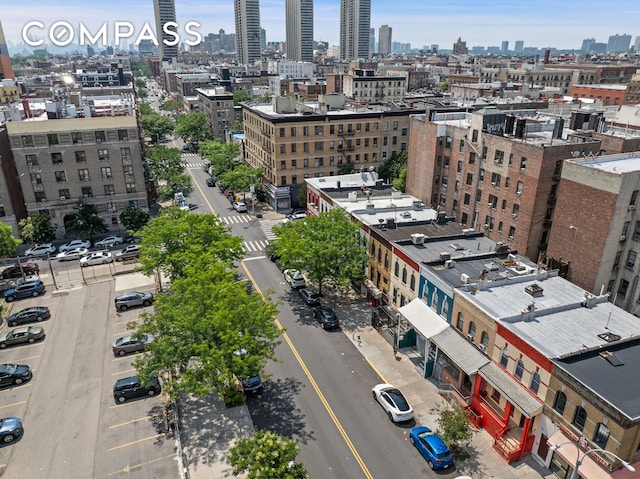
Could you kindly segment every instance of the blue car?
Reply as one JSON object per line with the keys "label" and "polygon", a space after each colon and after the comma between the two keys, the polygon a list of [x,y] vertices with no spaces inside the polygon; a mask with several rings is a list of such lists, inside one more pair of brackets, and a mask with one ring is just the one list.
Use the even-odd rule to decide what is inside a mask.
{"label": "blue car", "polygon": [[36,297],[40,295],[45,293],[45,285],[39,280],[35,280],[31,281],[25,282],[15,288],[12,288],[4,291],[4,297],[7,302],[13,301],[16,299],[20,299],[30,297]]}
{"label": "blue car", "polygon": [[411,429],[410,436],[410,441],[418,450],[426,460],[431,469],[445,469],[453,466],[453,458],[449,449],[442,439],[427,427],[423,426],[419,426]]}
{"label": "blue car", "polygon": [[23,432],[23,428],[21,420],[17,417],[9,417],[0,419],[0,441],[5,444],[9,444],[19,437]]}

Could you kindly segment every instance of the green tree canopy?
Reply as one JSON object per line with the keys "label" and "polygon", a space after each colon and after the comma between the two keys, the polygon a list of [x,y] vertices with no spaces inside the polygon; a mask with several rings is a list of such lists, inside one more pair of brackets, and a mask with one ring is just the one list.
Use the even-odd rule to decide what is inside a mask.
{"label": "green tree canopy", "polygon": [[451,449],[455,451],[461,447],[465,443],[471,440],[474,433],[467,412],[461,408],[449,409],[443,411],[437,420],[438,428],[436,432]]}
{"label": "green tree canopy", "polygon": [[405,192],[406,191],[406,187],[407,167],[405,166],[401,169],[400,174],[400,176],[392,181],[392,186],[396,189],[400,191]]}
{"label": "green tree canopy", "polygon": [[211,138],[212,134],[206,115],[201,112],[196,113],[192,113],[179,116],[177,120],[176,133],[184,140],[190,139],[189,140],[194,143],[198,143],[210,138]]}
{"label": "green tree canopy", "polygon": [[141,116],[149,115],[153,114],[153,111],[151,106],[147,103],[139,103],[138,107]]}
{"label": "green tree canopy", "polygon": [[378,166],[377,170],[379,178],[383,179],[387,183],[392,183],[393,179],[399,178],[403,167],[406,167],[408,156],[406,151],[401,151],[400,154],[393,153],[390,158]]}
{"label": "green tree canopy", "polygon": [[309,476],[303,465],[294,462],[299,450],[294,439],[283,439],[274,432],[266,431],[257,431],[252,437],[238,439],[229,450],[228,458],[233,470],[233,475],[237,476],[246,473],[246,479],[305,479]]}
{"label": "green tree canopy", "polygon": [[94,235],[107,232],[108,228],[106,227],[104,219],[99,216],[95,206],[84,201],[84,199],[79,199],[75,206],[75,213],[72,213],[65,222],[65,228],[76,233],[81,236],[88,236],[92,241]]}
{"label": "green tree canopy", "polygon": [[128,231],[132,232],[136,232],[140,230],[145,226],[149,219],[149,216],[147,212],[140,208],[128,205],[122,211],[119,216],[120,222]]}
{"label": "green tree canopy", "polygon": [[[275,306],[258,294],[248,293],[246,283],[237,281],[227,264],[215,262],[205,263],[200,262],[185,269],[185,275],[173,281],[168,294],[158,296],[153,313],[143,315],[142,324],[137,328],[139,333],[152,333],[156,339],[134,364],[141,378],[146,379],[163,374],[165,391],[174,395],[179,391],[205,396],[215,391],[225,400],[243,398],[236,389],[236,380],[260,373],[269,359],[275,359],[274,351],[280,333],[273,319],[277,312]],[[142,262],[148,253],[147,232],[143,237]]]}
{"label": "green tree canopy", "polygon": [[154,179],[167,180],[183,173],[185,167],[181,153],[177,148],[168,148],[163,145],[155,145],[147,150],[147,156],[146,154],[150,177]]}
{"label": "green tree canopy", "polygon": [[351,221],[341,208],[333,208],[332,210],[308,217],[299,221],[284,223],[273,228],[277,238],[274,244],[274,251],[280,258],[281,265],[285,268],[295,268],[306,272],[310,280],[318,285],[321,293],[325,283],[338,288],[344,288],[352,281],[363,280],[368,259],[365,242],[360,233],[359,225]]}
{"label": "green tree canopy", "polygon": [[23,219],[19,221],[19,227],[21,236],[24,241],[28,243],[33,243],[37,244],[51,242],[55,237],[55,226],[52,225],[49,215],[43,214],[36,214]]}
{"label": "green tree canopy", "polygon": [[137,93],[140,98],[143,99],[147,98],[149,96],[148,91],[146,88],[142,87],[140,88],[138,88]]}
{"label": "green tree canopy", "polygon": [[263,173],[263,168],[253,168],[246,164],[241,164],[236,166],[231,170],[225,172],[219,176],[220,179],[225,186],[238,192],[248,192],[251,184],[257,187],[261,181]]}
{"label": "green tree canopy", "polygon": [[214,174],[219,177],[229,170],[231,170],[240,164],[240,145],[234,142],[226,143],[222,143],[218,141],[206,141],[201,145],[200,150],[201,156],[210,162]]}
{"label": "green tree canopy", "polygon": [[237,106],[242,102],[250,100],[250,97],[246,90],[240,89],[233,91],[233,96],[234,106]]}
{"label": "green tree canopy", "polygon": [[342,175],[355,173],[356,171],[354,164],[349,162],[345,162],[339,167],[338,171],[338,175]]}
{"label": "green tree canopy", "polygon": [[244,255],[241,238],[232,236],[228,229],[218,216],[206,214],[193,214],[175,207],[171,207],[161,211],[158,217],[152,218],[142,230],[141,259],[143,270],[146,274],[153,274],[157,269],[161,269],[173,280],[184,276],[187,266],[197,264],[201,269],[206,269],[207,265],[220,262],[229,263],[239,259]]}
{"label": "green tree canopy", "polygon": [[176,193],[181,192],[187,197],[193,190],[193,185],[191,177],[187,174],[182,173],[171,177],[166,180],[162,180],[161,183],[157,186],[156,191],[158,197],[162,202],[173,198]]}
{"label": "green tree canopy", "polygon": [[14,237],[11,226],[5,223],[0,222],[0,257],[4,257],[15,256],[17,246],[21,244],[21,240]]}
{"label": "green tree canopy", "polygon": [[244,130],[244,126],[242,121],[240,120],[235,120],[230,126],[230,131],[242,131]]}
{"label": "green tree canopy", "polygon": [[161,106],[162,110],[167,111],[173,112],[178,110],[182,107],[181,106],[180,102],[174,99],[172,99],[164,102]]}
{"label": "green tree canopy", "polygon": [[146,84],[145,80],[139,78],[137,79],[136,79],[134,83],[137,88],[146,88]]}
{"label": "green tree canopy", "polygon": [[152,141],[157,142],[166,135],[172,133],[175,127],[174,121],[169,117],[155,113],[141,116],[141,121],[142,127],[146,134],[152,138]]}
{"label": "green tree canopy", "polygon": [[132,59],[131,58],[130,63],[132,72],[135,77],[139,77],[143,76],[144,77],[151,78],[153,75],[150,68],[144,60]]}

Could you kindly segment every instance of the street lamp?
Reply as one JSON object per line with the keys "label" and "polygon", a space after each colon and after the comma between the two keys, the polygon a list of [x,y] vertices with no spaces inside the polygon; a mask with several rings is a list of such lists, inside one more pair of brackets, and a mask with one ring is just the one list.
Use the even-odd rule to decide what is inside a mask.
{"label": "street lamp", "polygon": [[[592,453],[604,453],[609,455],[619,460],[626,469],[632,472],[635,472],[635,468],[615,454],[611,452],[601,448],[591,449],[587,450],[581,457],[580,454],[580,449],[578,443],[572,441],[568,441],[563,443],[551,446],[550,449],[551,451],[555,451],[565,445],[570,444],[574,445],[577,449],[577,456],[575,466],[571,475],[570,479],[578,479],[578,470],[587,456]],[[586,438],[581,438],[581,443],[583,440],[586,444]]]}

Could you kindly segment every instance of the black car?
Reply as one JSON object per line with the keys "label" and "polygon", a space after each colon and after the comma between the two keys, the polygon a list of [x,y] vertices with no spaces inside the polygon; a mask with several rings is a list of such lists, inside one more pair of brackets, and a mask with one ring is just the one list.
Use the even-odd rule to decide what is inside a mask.
{"label": "black car", "polygon": [[23,433],[23,426],[21,420],[17,417],[9,417],[0,419],[0,441],[5,444],[12,443],[15,439],[20,437]]}
{"label": "black car", "polygon": [[307,306],[315,307],[320,305],[320,295],[316,292],[308,288],[302,288],[297,291]]}
{"label": "black car", "polygon": [[263,385],[260,376],[256,374],[247,378],[242,379],[243,390],[245,393],[260,394],[263,392]]}
{"label": "black car", "polygon": [[22,262],[24,263],[10,265],[3,269],[0,275],[1,279],[11,279],[22,278],[24,272],[24,276],[39,275],[39,267],[37,263],[32,263]]}
{"label": "black car", "polygon": [[339,328],[339,321],[335,313],[331,308],[323,307],[317,307],[314,311],[314,316],[318,322],[322,325],[323,329],[335,329]]}
{"label": "black car", "polygon": [[37,321],[38,322],[48,319],[52,316],[48,307],[42,307],[38,306],[24,309],[18,312],[11,315],[7,318],[7,322],[9,326],[16,326],[20,324]]}
{"label": "black car", "polygon": [[114,385],[113,390],[114,400],[117,402],[122,403],[129,399],[155,396],[161,392],[161,387],[157,378],[153,378],[148,384],[142,385],[140,381],[137,377],[129,377],[118,380]]}
{"label": "black car", "polygon": [[32,373],[28,365],[11,364],[0,364],[0,386],[15,385],[19,385],[26,381],[30,380],[32,376]]}
{"label": "black car", "polygon": [[20,299],[30,297],[36,297],[40,295],[45,293],[45,285],[39,280],[34,280],[23,283],[15,288],[4,291],[4,297],[7,302],[13,301],[16,299]]}
{"label": "black car", "polygon": [[206,179],[206,184],[208,187],[212,187],[215,186],[215,179],[210,177]]}

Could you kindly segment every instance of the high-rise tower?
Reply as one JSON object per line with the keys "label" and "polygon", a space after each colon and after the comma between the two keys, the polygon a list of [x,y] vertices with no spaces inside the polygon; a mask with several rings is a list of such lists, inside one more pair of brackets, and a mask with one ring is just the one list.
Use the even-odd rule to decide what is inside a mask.
{"label": "high-rise tower", "polygon": [[340,25],[340,49],[341,59],[362,58],[368,58],[370,54],[369,46],[370,42],[369,36],[370,26],[371,0],[341,0]]}
{"label": "high-rise tower", "polygon": [[15,79],[15,75],[13,70],[6,43],[1,23],[0,24],[0,80],[5,79]]}
{"label": "high-rise tower", "polygon": [[[171,61],[177,59],[178,53],[178,42],[174,45],[166,45],[165,42],[170,42],[175,41],[175,37],[164,32],[164,26],[169,22],[176,22],[176,17],[175,4],[174,0],[154,0],[154,9],[156,25],[156,33],[159,43],[158,48],[161,61],[162,60]],[[176,31],[176,28],[169,28],[169,30]]]}
{"label": "high-rise tower", "polygon": [[379,29],[378,52],[381,54],[387,55],[391,53],[392,45],[392,28],[387,25],[382,25]]}
{"label": "high-rise tower", "polygon": [[260,16],[259,0],[234,0],[235,20],[236,32],[235,36],[236,46],[236,51],[239,64],[251,64],[261,57],[261,39]]}
{"label": "high-rise tower", "polygon": [[293,61],[313,62],[313,0],[286,0],[286,27],[287,59]]}

